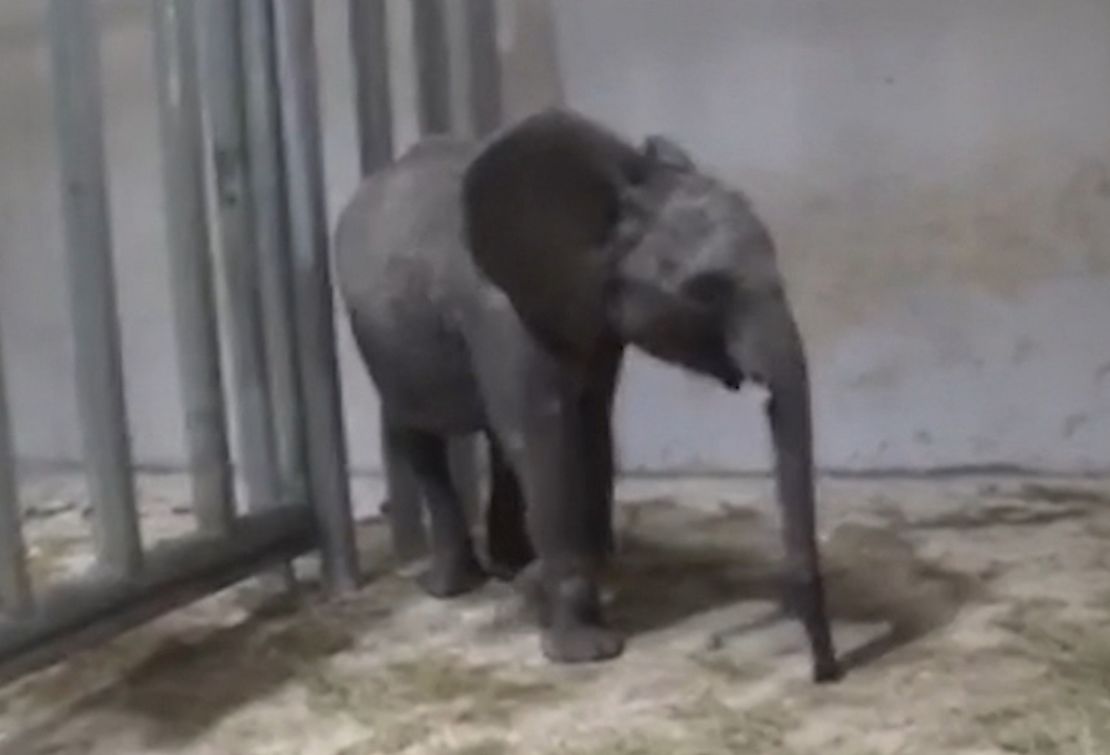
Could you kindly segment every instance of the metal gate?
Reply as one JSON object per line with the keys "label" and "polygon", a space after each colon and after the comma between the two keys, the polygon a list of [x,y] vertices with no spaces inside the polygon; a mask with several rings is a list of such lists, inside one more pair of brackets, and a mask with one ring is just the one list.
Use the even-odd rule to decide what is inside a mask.
{"label": "metal gate", "polygon": [[[321,152],[313,4],[304,0],[155,0],[152,19],[174,321],[196,533],[145,549],[138,522],[123,380],[108,206],[96,2],[50,0],[48,17],[78,398],[86,473],[91,503],[96,565],[82,578],[33,595],[28,576],[2,360],[0,371],[0,683],[316,548],[321,552],[325,584],[339,593],[357,588],[359,571],[354,540],[337,362]],[[350,23],[362,167],[369,171],[393,154],[384,0],[350,0]],[[451,87],[444,34],[449,5],[443,0],[413,0],[422,131],[450,130]],[[492,0],[466,3],[473,124],[485,131],[499,120]],[[240,443],[238,464],[246,489],[245,513],[236,512],[214,288],[217,279],[226,288],[228,349]],[[413,495],[401,481],[393,495]],[[400,528],[413,538],[418,522]]]}

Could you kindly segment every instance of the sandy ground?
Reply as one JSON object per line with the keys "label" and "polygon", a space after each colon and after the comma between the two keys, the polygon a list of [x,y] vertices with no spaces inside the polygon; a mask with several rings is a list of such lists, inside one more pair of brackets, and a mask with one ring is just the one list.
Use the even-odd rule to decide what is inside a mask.
{"label": "sandy ground", "polygon": [[[0,690],[0,755],[170,753],[553,755],[873,754],[1004,753],[1110,755],[1110,483],[1007,479],[822,481],[821,523],[837,643],[852,669],[843,683],[819,687],[809,683],[809,656],[798,624],[775,615],[775,575],[780,558],[778,518],[768,484],[760,481],[634,481],[621,485],[621,553],[610,586],[611,616],[632,635],[625,656],[606,664],[569,668],[545,663],[521,601],[511,586],[494,583],[463,599],[442,603],[423,597],[389,559],[383,526],[371,516],[359,529],[369,580],[358,596],[327,602],[310,585],[292,600],[261,602],[250,584],[217,595]],[[47,584],[87,565],[87,531],[80,487],[71,480],[47,479],[27,485],[27,524],[36,582]],[[147,476],[140,481],[147,539],[170,537],[191,527],[182,479]],[[381,492],[370,482],[355,489],[363,511],[371,511]]]}

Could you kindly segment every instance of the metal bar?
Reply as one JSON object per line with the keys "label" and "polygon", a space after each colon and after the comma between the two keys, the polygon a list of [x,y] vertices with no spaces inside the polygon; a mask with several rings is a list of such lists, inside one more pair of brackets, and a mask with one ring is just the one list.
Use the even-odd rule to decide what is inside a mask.
{"label": "metal bar", "polygon": [[309,472],[313,504],[319,520],[325,576],[331,588],[341,592],[354,590],[358,584],[358,561],[355,547],[335,337],[334,308],[327,253],[329,236],[327,227],[317,85],[317,71],[313,5],[302,0],[275,0],[277,53],[292,248],[299,365],[306,410]]}
{"label": "metal bar", "polygon": [[391,98],[390,100],[387,13],[385,0],[349,0],[349,35],[355,87],[355,109],[358,126],[360,162],[363,175],[368,174],[391,160],[394,147]]}
{"label": "metal bar", "polygon": [[[500,56],[497,44],[497,28],[498,20],[496,0],[469,0],[464,5],[466,16],[467,60],[467,89],[471,129],[476,137],[484,138],[501,126],[503,119],[503,97]],[[455,453],[458,459],[454,459],[453,472],[472,518],[482,509],[480,500],[482,468],[477,438],[471,438],[467,444],[460,444]]]}
{"label": "metal bar", "polygon": [[[268,367],[260,277],[261,267],[256,232],[256,210],[248,149],[246,57],[243,34],[243,10],[240,3],[224,0],[208,0],[201,13],[204,69],[202,84],[209,120],[215,190],[216,220],[229,327],[238,424],[239,456],[246,485],[248,511],[262,510],[282,503],[277,456],[273,401]],[[266,591],[290,590],[296,586],[291,565],[286,564],[261,580]],[[305,502],[302,496],[287,503]]]}
{"label": "metal bar", "polygon": [[242,0],[243,53],[246,82],[246,109],[249,176],[254,204],[254,230],[257,247],[265,342],[268,361],[269,390],[280,479],[279,498],[283,503],[302,503],[308,500],[308,490],[302,394],[298,373],[289,236],[286,220],[287,199],[282,154],[280,114],[277,95],[272,7],[270,0]]}
{"label": "metal bar", "polygon": [[467,15],[467,30],[469,69],[469,100],[472,125],[476,136],[485,136],[500,126],[503,118],[500,57],[497,46],[497,17],[496,0],[468,0],[464,5]]}
{"label": "metal bar", "polygon": [[451,132],[458,136],[472,136],[473,132],[471,121],[469,83],[469,39],[468,22],[469,12],[466,3],[454,3],[444,1],[443,5],[444,13],[444,31],[447,54],[447,81],[446,86],[449,93],[449,101]]}
{"label": "metal bar", "polygon": [[0,610],[12,615],[22,615],[33,605],[26,561],[26,554],[23,540],[11,429],[9,418],[2,343],[0,343]]}
{"label": "metal bar", "polygon": [[195,11],[193,0],[156,0],[153,24],[166,213],[171,269],[171,288],[194,509],[200,529],[205,532],[230,533],[234,517],[233,479],[230,465],[212,279],[204,189],[202,123],[198,91]]}
{"label": "metal bar", "polygon": [[452,129],[450,82],[450,54],[447,38],[447,11],[443,0],[413,0],[412,7],[418,89],[418,111],[421,134],[434,134],[449,133]]}
{"label": "metal bar", "polygon": [[91,503],[95,512],[93,527],[99,561],[105,569],[133,575],[142,565],[142,547],[135,506],[129,432],[124,390],[105,167],[100,62],[93,3],[50,0],[49,11],[55,117],[59,150],[68,271],[75,350],[77,390]]}
{"label": "metal bar", "polygon": [[[498,75],[499,66],[496,39],[494,0],[468,0],[468,2],[445,7],[445,22],[444,35],[449,64],[439,96],[448,98],[448,106],[453,114],[451,131],[457,135],[483,136],[496,127],[500,119],[500,93]],[[480,434],[451,439],[448,450],[452,478],[469,519],[474,523],[481,511],[482,471]],[[425,47],[432,44],[432,40],[424,40]]]}
{"label": "metal bar", "polygon": [[[355,103],[361,171],[364,177],[387,163],[393,156],[393,130],[389,80],[388,31],[385,0],[349,0],[349,29],[352,65],[355,84]],[[415,480],[402,466],[395,464],[385,445],[385,428],[382,424],[379,429],[382,442],[382,460],[390,503],[385,517],[390,524],[395,553],[403,560],[419,557],[426,552],[427,535],[422,516],[421,499]]]}
{"label": "metal bar", "polygon": [[278,504],[278,492],[273,425],[270,414],[269,388],[259,286],[259,271],[253,219],[254,205],[248,174],[246,120],[244,105],[246,90],[244,63],[241,54],[241,19],[239,3],[225,0],[207,0],[201,11],[204,67],[202,89],[210,125],[211,157],[215,187],[216,225],[229,325],[229,335],[239,432],[239,455],[246,484],[248,509],[257,510]]}
{"label": "metal bar", "polygon": [[103,641],[166,612],[223,589],[275,563],[289,560],[311,549],[315,536],[312,512],[305,506],[276,508],[248,515],[239,520],[234,538],[214,537],[200,534],[154,547],[148,554],[145,569],[131,581],[100,577],[60,585],[44,595],[36,612],[26,621],[0,622],[0,684],[60,660],[74,652]]}
{"label": "metal bar", "polygon": [[[471,130],[466,111],[460,112],[453,107],[456,97],[473,99],[473,92],[467,89],[471,52],[467,27],[471,20],[472,11],[448,5],[444,0],[413,0],[413,31],[417,66],[419,121],[422,135],[449,133],[461,135]],[[473,523],[480,509],[479,470],[477,464],[477,436],[466,436],[451,439],[448,449],[452,478],[468,517]],[[417,495],[403,470],[387,470],[387,476],[399,483],[397,497]],[[452,69],[452,41],[458,46],[464,37],[468,44],[462,45],[460,60],[463,70]],[[390,508],[392,516],[404,516],[413,506],[406,502]],[[393,521],[395,536],[402,528],[411,529],[415,524],[415,520]],[[403,536],[410,540],[414,534],[406,531]]]}

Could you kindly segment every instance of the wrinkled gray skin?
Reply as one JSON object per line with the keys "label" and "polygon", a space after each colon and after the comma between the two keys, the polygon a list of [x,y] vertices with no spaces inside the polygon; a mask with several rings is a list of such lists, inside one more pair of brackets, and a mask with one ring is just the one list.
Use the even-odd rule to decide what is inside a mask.
{"label": "wrinkled gray skin", "polygon": [[699,171],[682,149],[663,137],[650,137],[639,149],[573,112],[552,110],[524,119],[480,145],[440,138],[425,141],[365,182],[341,215],[335,245],[337,278],[359,348],[381,397],[387,455],[419,479],[431,522],[432,566],[420,581],[431,595],[446,597],[466,592],[484,579],[446,463],[445,440],[452,435],[483,431],[490,440],[493,482],[487,525],[494,572],[513,575],[538,555],[544,652],[552,661],[581,662],[615,657],[623,649],[623,638],[603,621],[597,576],[611,550],[612,461],[611,406],[623,350],[629,344],[736,390],[748,379],[769,388],[768,413],[777,461],[777,481],[784,519],[789,604],[800,616],[811,643],[814,679],[827,682],[841,676],[831,643],[815,535],[809,388],[803,345],[786,299],[769,234],[741,194]]}

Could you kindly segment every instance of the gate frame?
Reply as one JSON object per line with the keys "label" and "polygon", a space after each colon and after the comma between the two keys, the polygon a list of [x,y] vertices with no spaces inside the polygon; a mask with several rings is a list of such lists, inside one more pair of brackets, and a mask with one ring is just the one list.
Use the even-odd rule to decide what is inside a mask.
{"label": "gate frame", "polygon": [[[291,560],[314,549],[320,552],[324,585],[337,595],[355,591],[360,583],[349,483],[328,248],[313,4],[302,0],[153,0],[153,40],[174,319],[196,533],[144,549],[136,506],[113,267],[101,90],[100,40],[93,3],[49,0],[48,18],[68,276],[85,465],[92,506],[96,564],[87,574],[34,594],[28,577],[2,355],[0,371],[0,685],[272,567],[292,585]],[[349,22],[361,164],[366,172],[393,156],[384,0],[351,0]],[[493,0],[477,0],[466,10],[468,53],[486,56],[471,63],[474,123],[490,124],[496,74]],[[246,512],[237,513],[224,395],[213,260],[218,265],[224,294]],[[422,109],[441,107],[450,96],[445,67],[440,80],[423,79]],[[443,0],[414,0],[414,20],[426,11],[443,14]],[[416,39],[418,50],[445,44],[424,34]],[[208,218],[206,199],[216,208]]]}

